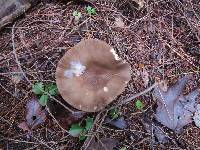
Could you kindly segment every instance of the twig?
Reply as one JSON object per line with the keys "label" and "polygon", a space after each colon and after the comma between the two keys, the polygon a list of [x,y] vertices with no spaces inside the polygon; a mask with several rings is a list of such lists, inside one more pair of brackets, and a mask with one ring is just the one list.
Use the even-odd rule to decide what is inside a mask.
{"label": "twig", "polygon": [[115,106],[115,107],[120,105],[125,104],[129,102],[138,97],[147,93],[153,89],[159,84],[163,82],[161,81],[160,83],[156,83],[149,87],[143,91],[139,93],[135,94],[128,98],[123,101]]}
{"label": "twig", "polygon": [[40,140],[37,138],[33,136],[31,136],[35,139],[41,144],[52,150],[55,150],[47,144],[41,140]]}
{"label": "twig", "polygon": [[103,117],[102,118],[100,123],[99,124],[99,125],[96,130],[93,134],[94,135],[88,136],[83,145],[81,148],[83,150],[87,149],[95,135],[96,132],[98,132],[103,122],[105,117],[106,117],[108,111],[105,111],[107,112],[102,111],[97,115],[92,128],[90,131],[93,131],[95,127],[95,123],[97,126],[97,123],[100,119],[102,113],[104,112]]}
{"label": "twig", "polygon": [[23,71],[23,70],[17,56],[15,45],[14,39],[15,37],[14,31],[15,27],[15,23],[14,22],[12,29],[12,41],[13,53],[17,64],[19,69],[23,75],[25,79],[29,82],[30,86],[32,84],[27,77]]}
{"label": "twig", "polygon": [[[15,57],[15,59],[20,71],[28,82],[29,82],[29,84],[33,86],[33,85],[27,77],[24,72],[22,68],[18,59],[15,47],[14,38],[14,34],[15,22],[12,28],[12,39],[13,53]],[[67,107],[59,101],[53,97],[47,92],[41,89],[39,89],[43,92],[45,93],[43,94],[46,94],[51,98],[60,104],[69,111],[73,113],[74,113],[74,111]]]}

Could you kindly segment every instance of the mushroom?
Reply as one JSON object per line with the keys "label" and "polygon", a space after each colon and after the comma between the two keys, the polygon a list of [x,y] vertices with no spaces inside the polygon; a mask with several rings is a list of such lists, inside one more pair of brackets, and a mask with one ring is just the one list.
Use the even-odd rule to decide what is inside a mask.
{"label": "mushroom", "polygon": [[94,112],[102,110],[107,105],[113,101],[119,94],[123,92],[125,88],[131,77],[130,65],[124,61],[116,54],[114,49],[106,43],[102,41],[95,39],[87,39],[82,41],[76,45],[63,56],[59,62],[56,71],[56,83],[59,91],[64,100],[77,109],[82,110],[88,112]]}

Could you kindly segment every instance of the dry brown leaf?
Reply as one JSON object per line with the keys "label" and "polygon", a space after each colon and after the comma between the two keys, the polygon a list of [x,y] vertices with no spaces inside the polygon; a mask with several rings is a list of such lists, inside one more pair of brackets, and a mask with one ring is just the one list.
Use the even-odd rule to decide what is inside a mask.
{"label": "dry brown leaf", "polygon": [[115,17],[115,23],[116,27],[123,28],[125,27],[123,20],[121,17],[117,17],[116,19]]}
{"label": "dry brown leaf", "polygon": [[24,122],[26,121],[22,122],[17,126],[22,129],[24,130],[22,131],[26,131],[31,132],[31,130],[26,122]]}
{"label": "dry brown leaf", "polygon": [[156,110],[156,119],[164,125],[171,129],[175,131],[178,131],[186,125],[192,122],[192,116],[195,111],[196,99],[200,91],[196,90],[195,90],[191,92],[187,95],[183,95],[183,90],[185,86],[189,79],[188,77],[183,77],[177,81],[177,83],[170,87],[169,87],[167,91],[163,91],[160,87],[156,87],[154,90],[154,95],[157,99],[157,104],[158,106]]}
{"label": "dry brown leaf", "polygon": [[38,101],[35,99],[33,99],[27,102],[27,106],[26,106],[27,108],[26,121],[19,124],[18,127],[19,127],[25,131],[29,131],[30,133],[31,129],[32,129],[38,125],[44,123],[46,119],[46,115],[45,110],[42,110],[42,108]]}
{"label": "dry brown leaf", "polygon": [[100,139],[97,141],[96,142],[94,137],[90,142],[90,143],[86,149],[84,150],[113,150],[114,146],[115,148],[118,142],[117,140],[109,138],[104,138]]}
{"label": "dry brown leaf", "polygon": [[196,126],[200,128],[200,104],[198,104],[194,115],[193,118],[194,121]]}

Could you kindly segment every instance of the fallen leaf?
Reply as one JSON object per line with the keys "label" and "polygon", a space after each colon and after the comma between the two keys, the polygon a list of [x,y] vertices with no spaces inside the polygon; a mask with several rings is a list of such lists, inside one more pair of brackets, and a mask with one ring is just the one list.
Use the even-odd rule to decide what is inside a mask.
{"label": "fallen leaf", "polygon": [[157,127],[155,127],[153,131],[154,133],[154,135],[157,139],[159,143],[167,143],[169,140],[163,131],[161,131],[161,129]]}
{"label": "fallen leaf", "polygon": [[157,101],[156,118],[156,119],[164,125],[173,130],[177,132],[186,125],[192,122],[192,116],[195,111],[195,109],[196,99],[200,91],[196,90],[195,90],[191,92],[187,95],[183,95],[183,90],[185,86],[189,79],[188,77],[183,77],[177,81],[177,83],[170,87],[169,87],[167,91],[163,91],[158,85],[154,90],[154,96],[156,97]]}
{"label": "fallen leaf", "polygon": [[26,131],[31,132],[31,130],[26,122],[24,122],[26,121],[22,122],[17,126],[22,129],[24,130],[22,131]]}
{"label": "fallen leaf", "polygon": [[26,119],[27,123],[31,128],[31,129],[40,124],[45,122],[46,117],[45,110],[42,110],[42,108],[38,101],[35,99],[31,99],[33,100],[28,101],[27,106],[27,112]]}
{"label": "fallen leaf", "polygon": [[194,115],[193,118],[194,121],[196,126],[199,127],[200,127],[200,104],[198,104]]}
{"label": "fallen leaf", "polygon": [[118,142],[116,139],[106,138],[99,139],[98,141],[95,141],[95,137],[94,139],[93,137],[89,144],[87,148],[84,150],[113,150],[115,146],[119,143]]}
{"label": "fallen leaf", "polygon": [[42,110],[41,106],[37,100],[35,99],[30,99],[32,100],[28,101],[26,106],[27,112],[26,117],[26,121],[22,122],[17,126],[25,131],[31,132],[32,129],[36,127],[36,126],[45,122],[46,118],[46,114],[45,110]]}
{"label": "fallen leaf", "polygon": [[125,26],[122,18],[121,17],[117,17],[116,19],[115,17],[115,26],[120,28],[124,28]]}
{"label": "fallen leaf", "polygon": [[107,124],[109,124],[120,129],[124,129],[127,128],[127,123],[123,117],[115,119],[111,119],[108,117],[107,117],[104,122]]}
{"label": "fallen leaf", "polygon": [[143,126],[146,131],[147,132],[152,135],[152,128],[153,126],[153,130],[152,143],[154,144],[158,144],[158,142],[160,143],[164,143],[168,142],[168,139],[164,132],[152,122],[151,118],[149,118],[147,114],[144,114],[144,117],[141,119],[140,119]]}

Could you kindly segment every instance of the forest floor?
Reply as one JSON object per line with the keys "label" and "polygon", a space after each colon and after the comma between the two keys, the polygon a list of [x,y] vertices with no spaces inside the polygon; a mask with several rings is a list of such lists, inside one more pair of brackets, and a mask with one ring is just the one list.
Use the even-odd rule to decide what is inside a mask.
{"label": "forest floor", "polygon": [[[120,104],[126,99],[132,95],[142,92],[152,86],[156,81],[165,80],[173,84],[178,78],[188,75],[193,77],[187,86],[185,93],[194,88],[199,87],[200,83],[199,67],[200,63],[200,4],[198,0],[148,0],[143,4],[132,3],[132,1],[109,1],[97,0],[97,2],[89,3],[81,3],[65,2],[61,3],[55,2],[44,4],[40,4],[30,10],[13,24],[6,26],[0,33],[0,129],[0,149],[60,149],[75,150],[84,149],[91,136],[95,136],[97,139],[105,137],[115,139],[118,141],[116,149],[160,149],[196,149],[200,147],[200,130],[193,122],[184,127],[182,133],[176,133],[163,125],[155,119],[156,103],[151,90],[136,98],[129,101],[125,104]],[[64,53],[83,39],[94,38],[102,40],[113,46],[119,56],[131,65],[132,77],[124,92],[113,101],[106,109],[96,113],[87,113],[81,118],[73,120],[69,116],[70,112],[66,110],[61,110],[67,118],[58,119],[49,115],[44,123],[34,128],[31,135],[19,128],[18,125],[25,120],[26,112],[26,104],[32,97],[32,83],[41,82],[45,85],[51,83],[55,83],[55,73],[57,64]],[[84,121],[89,116],[94,119],[94,125],[85,142],[81,141],[77,137],[73,137],[63,129],[69,130],[71,124]],[[120,129],[103,123],[110,107],[114,107],[119,111],[120,117],[124,118],[128,128]],[[159,127],[169,139],[166,143],[159,142],[154,136],[153,131],[155,127]],[[96,13],[90,16],[86,11],[86,7],[89,5],[96,9]],[[81,16],[76,22],[72,13],[75,11],[81,12]],[[142,101],[143,109],[138,109],[135,104],[136,99]],[[54,98],[61,102],[63,98],[59,95]],[[199,96],[197,101],[200,101]]]}

